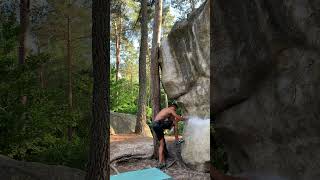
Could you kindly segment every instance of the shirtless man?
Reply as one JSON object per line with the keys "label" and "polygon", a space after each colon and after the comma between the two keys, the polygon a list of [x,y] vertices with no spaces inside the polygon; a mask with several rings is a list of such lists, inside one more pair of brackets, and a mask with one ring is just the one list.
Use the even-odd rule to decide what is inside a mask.
{"label": "shirtless man", "polygon": [[176,114],[177,105],[176,104],[172,104],[167,108],[162,109],[156,116],[153,122],[153,129],[156,134],[159,141],[160,142],[159,147],[159,164],[158,168],[162,168],[166,166],[164,156],[164,129],[171,129],[172,125],[174,128],[174,130],[176,143],[180,143],[183,141],[179,141],[178,134],[178,122],[185,119],[185,118]]}

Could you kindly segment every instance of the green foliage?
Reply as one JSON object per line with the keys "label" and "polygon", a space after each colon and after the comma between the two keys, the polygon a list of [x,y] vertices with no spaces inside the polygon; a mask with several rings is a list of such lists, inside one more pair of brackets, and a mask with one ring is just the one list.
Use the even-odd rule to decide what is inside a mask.
{"label": "green foliage", "polygon": [[138,83],[128,80],[125,78],[120,78],[117,82],[115,78],[115,72],[116,74],[115,68],[111,68],[111,72],[110,77],[111,77],[110,82],[110,95],[111,107],[111,111],[118,112],[128,113],[132,114],[136,114],[137,112],[137,103],[138,92],[139,86],[138,88]]}
{"label": "green foliage", "polygon": [[[88,135],[87,129],[90,118],[90,108],[92,83],[92,79],[90,75],[90,70],[80,69],[75,69],[74,74],[74,82],[73,86],[75,103],[73,112],[69,112],[68,109],[65,91],[65,67],[61,60],[49,54],[43,53],[29,56],[24,65],[17,65],[17,39],[18,27],[13,19],[7,18],[6,21],[0,22],[0,75],[2,78],[0,80],[0,154],[7,155],[18,160],[40,161],[45,163],[60,164],[67,165],[73,167],[84,168],[87,154],[87,144],[84,144]],[[66,130],[69,125],[73,126],[76,130],[73,142],[67,142],[66,137]],[[43,68],[43,72],[47,87],[41,88],[39,74],[41,66]],[[22,95],[27,97],[27,103],[22,106],[21,99]]]}
{"label": "green foliage", "polygon": [[[5,18],[6,20],[1,23],[0,24],[0,58],[3,58],[9,55],[7,54],[10,53],[12,49],[16,48],[17,36],[15,36],[18,32],[18,27],[17,23],[16,23],[13,15],[10,16]],[[1,17],[0,20],[2,19]]]}
{"label": "green foliage", "polygon": [[[65,92],[65,88],[59,86],[47,88],[40,88],[39,81],[39,65],[50,62],[50,56],[46,54],[40,54],[35,56],[31,56],[26,60],[26,64],[22,66],[12,65],[4,59],[0,59],[1,64],[7,64],[7,66],[3,65],[0,66],[0,71],[4,78],[0,82],[0,149],[0,154],[6,154],[18,160],[36,160],[59,164],[64,163],[76,167],[84,165],[76,163],[77,159],[83,160],[84,152],[83,144],[79,145],[80,138],[85,141],[87,134],[87,125],[89,114],[90,91],[88,87],[91,83],[90,78],[86,78],[82,81],[75,81],[74,87],[78,90],[74,93],[75,97],[79,97],[75,106],[74,111],[70,113],[68,109]],[[76,128],[76,138],[71,144],[66,143],[66,130],[69,125]],[[27,96],[27,105],[22,105],[20,99],[23,95]],[[56,156],[52,153],[61,153],[65,156]],[[67,154],[71,153],[79,153],[69,157]],[[63,150],[68,153],[59,152]],[[64,148],[63,144],[68,144]],[[77,156],[82,154],[81,158]],[[59,158],[57,159],[49,159],[51,158]],[[54,155],[54,157],[49,156]]]}
{"label": "green foliage", "polygon": [[41,162],[48,164],[58,164],[85,170],[86,169],[86,165],[88,152],[88,142],[83,140],[79,138],[77,138],[71,143],[64,139],[58,139],[54,137],[50,136],[49,135],[46,139],[47,145],[47,147],[42,149],[42,150],[32,154],[29,157],[29,159],[34,161]]}
{"label": "green foliage", "polygon": [[196,9],[197,8],[203,3],[207,0],[172,0],[171,2],[171,6],[177,11],[178,19],[182,19],[187,18],[187,15],[192,12],[192,10]]}

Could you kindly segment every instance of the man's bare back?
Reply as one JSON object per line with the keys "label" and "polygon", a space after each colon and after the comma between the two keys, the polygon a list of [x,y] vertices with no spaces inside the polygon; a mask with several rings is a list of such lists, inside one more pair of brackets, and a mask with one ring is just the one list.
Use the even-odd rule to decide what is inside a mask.
{"label": "man's bare back", "polygon": [[164,120],[168,118],[171,119],[175,119],[175,118],[179,120],[182,120],[182,117],[176,114],[175,109],[175,108],[171,106],[171,107],[166,108],[162,109],[157,115],[156,114],[155,121],[160,121]]}

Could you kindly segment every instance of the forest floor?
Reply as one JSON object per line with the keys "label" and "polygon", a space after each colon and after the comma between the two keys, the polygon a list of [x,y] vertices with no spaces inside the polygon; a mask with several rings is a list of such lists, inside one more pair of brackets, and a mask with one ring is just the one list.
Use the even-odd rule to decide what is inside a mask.
{"label": "forest floor", "polygon": [[[153,152],[153,142],[152,138],[146,137],[142,137],[135,134],[119,134],[117,135],[111,135],[110,142],[111,142],[110,157],[112,169],[111,167],[110,171],[111,175],[115,175],[117,170],[119,173],[124,172],[138,170],[148,168],[157,167],[157,160],[150,158]],[[180,150],[180,145],[175,145],[173,136],[167,136],[165,137],[170,157],[167,163],[169,164],[174,162],[171,167],[161,170],[177,180],[210,180],[210,174],[191,170],[181,161]]]}

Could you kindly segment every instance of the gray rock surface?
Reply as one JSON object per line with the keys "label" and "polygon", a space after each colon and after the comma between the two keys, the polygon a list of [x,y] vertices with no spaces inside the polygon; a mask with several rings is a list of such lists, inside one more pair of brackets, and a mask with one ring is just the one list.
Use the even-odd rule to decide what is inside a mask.
{"label": "gray rock surface", "polygon": [[[210,99],[209,95],[210,81],[210,58],[209,43],[210,39],[209,34],[209,27],[210,23],[209,14],[209,0],[198,9],[191,13],[187,19],[176,23],[167,38],[163,39],[161,45],[161,55],[162,83],[165,90],[170,98],[174,98],[184,106],[186,112],[183,115],[197,116],[202,118],[196,118],[196,121],[209,122],[204,120],[204,119],[209,117],[210,112]],[[210,152],[209,123],[194,123],[201,127],[190,125],[190,122],[186,122],[184,135],[183,136],[186,141],[182,146],[181,155],[184,162],[191,168],[201,171],[209,171]],[[202,137],[209,137],[207,138],[200,138]]]}
{"label": "gray rock surface", "polygon": [[218,138],[225,145],[228,156],[229,169],[232,174],[247,172],[268,172],[274,176],[278,175],[286,179],[297,180],[303,180],[320,179],[320,98],[319,94],[320,90],[320,1],[312,0],[308,1],[290,0],[255,0],[251,1],[223,0],[215,0],[212,9],[213,16],[211,27],[213,31],[211,38],[213,49],[211,53],[212,73],[211,83],[213,83],[211,94]]}
{"label": "gray rock surface", "polygon": [[0,155],[0,179],[3,180],[85,180],[85,172],[80,170],[63,166],[47,165],[39,163],[31,162],[27,162],[17,161],[5,156]]}
{"label": "gray rock surface", "polygon": [[166,92],[170,98],[177,98],[177,101],[182,103],[186,110],[187,114],[200,116],[201,117],[209,117],[209,109],[210,100],[209,96],[210,78],[210,66],[209,59],[210,61],[209,40],[210,40],[209,33],[209,26],[210,22],[209,15],[209,3],[204,4],[190,15],[188,19],[176,23],[169,34],[167,38],[163,39],[161,43],[161,55],[162,83]]}
{"label": "gray rock surface", "polygon": [[[110,112],[110,128],[112,129],[112,133],[115,134],[123,134],[134,133],[135,131],[136,120],[136,116],[134,115],[122,113],[112,112]],[[144,136],[151,137],[152,137],[152,134],[150,129],[146,123],[144,126],[144,132],[145,132]]]}
{"label": "gray rock surface", "polygon": [[189,165],[189,167],[195,170],[206,172],[210,172],[210,162],[209,164],[210,156],[210,119],[201,119],[197,117],[190,117],[185,125],[183,137],[185,141],[181,146],[181,156],[184,162],[185,163]]}

